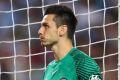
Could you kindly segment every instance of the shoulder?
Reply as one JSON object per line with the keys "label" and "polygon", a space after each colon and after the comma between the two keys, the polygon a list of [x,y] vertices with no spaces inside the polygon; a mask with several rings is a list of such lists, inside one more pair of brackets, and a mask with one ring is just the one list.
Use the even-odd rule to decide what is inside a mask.
{"label": "shoulder", "polygon": [[45,70],[45,74],[50,73],[50,72],[53,68],[55,65],[55,61],[51,61],[47,66]]}
{"label": "shoulder", "polygon": [[55,60],[51,61],[47,66],[48,68],[48,66],[52,66],[55,65]]}
{"label": "shoulder", "polygon": [[78,80],[90,80],[88,79],[92,80],[92,78],[97,78],[94,80],[102,80],[100,79],[96,79],[101,77],[100,69],[98,65],[95,61],[95,60],[90,57],[83,52],[77,49],[70,55],[72,56],[74,61],[75,61],[76,73],[78,77]]}

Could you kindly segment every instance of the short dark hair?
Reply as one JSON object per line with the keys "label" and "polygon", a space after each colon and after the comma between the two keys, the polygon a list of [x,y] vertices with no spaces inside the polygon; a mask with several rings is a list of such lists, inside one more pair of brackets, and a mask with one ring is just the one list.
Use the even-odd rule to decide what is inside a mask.
{"label": "short dark hair", "polygon": [[47,7],[47,8],[44,15],[51,14],[55,14],[55,16],[54,21],[55,21],[57,26],[66,25],[68,26],[68,38],[72,40],[73,38],[74,33],[76,28],[77,22],[77,20],[72,10],[66,6],[64,5],[54,5]]}

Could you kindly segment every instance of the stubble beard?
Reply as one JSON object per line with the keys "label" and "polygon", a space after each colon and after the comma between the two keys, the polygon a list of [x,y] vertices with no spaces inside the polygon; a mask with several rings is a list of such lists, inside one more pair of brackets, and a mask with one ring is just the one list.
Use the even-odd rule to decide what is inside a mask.
{"label": "stubble beard", "polygon": [[44,47],[51,47],[55,45],[56,43],[57,45],[57,41],[50,41],[52,42],[48,41],[41,41],[41,45]]}

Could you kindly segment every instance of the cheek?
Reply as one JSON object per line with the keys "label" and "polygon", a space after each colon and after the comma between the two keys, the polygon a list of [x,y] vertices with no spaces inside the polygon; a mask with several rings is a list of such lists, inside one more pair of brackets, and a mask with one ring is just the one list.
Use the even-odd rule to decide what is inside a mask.
{"label": "cheek", "polygon": [[48,37],[53,40],[57,40],[58,38],[58,32],[56,31],[52,31],[46,35],[49,35],[46,37]]}
{"label": "cheek", "polygon": [[53,37],[59,38],[58,37],[58,31],[57,30],[53,32],[52,33]]}
{"label": "cheek", "polygon": [[58,37],[58,29],[54,28],[47,28],[49,29],[45,29],[44,33],[44,37],[47,39],[53,39]]}

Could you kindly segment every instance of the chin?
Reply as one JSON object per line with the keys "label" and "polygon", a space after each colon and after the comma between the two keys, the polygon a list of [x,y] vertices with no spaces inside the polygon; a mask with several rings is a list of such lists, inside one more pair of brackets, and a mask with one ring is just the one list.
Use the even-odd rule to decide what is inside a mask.
{"label": "chin", "polygon": [[48,45],[41,43],[42,46],[46,47]]}
{"label": "chin", "polygon": [[45,47],[51,47],[56,43],[54,42],[41,42],[41,45]]}
{"label": "chin", "polygon": [[42,46],[47,47],[51,45],[46,43],[41,43]]}

